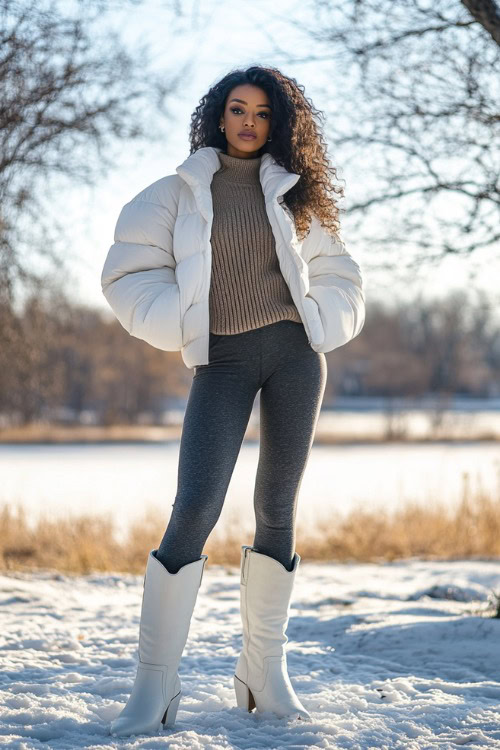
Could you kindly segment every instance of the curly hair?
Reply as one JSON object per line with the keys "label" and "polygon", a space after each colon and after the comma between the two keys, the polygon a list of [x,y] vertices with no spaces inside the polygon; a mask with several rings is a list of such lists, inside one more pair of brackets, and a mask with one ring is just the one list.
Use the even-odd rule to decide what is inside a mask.
{"label": "curly hair", "polygon": [[323,112],[315,109],[311,100],[305,96],[304,89],[294,78],[285,76],[276,67],[253,65],[249,68],[232,70],[208,90],[191,116],[190,138],[190,154],[203,147],[220,147],[224,152],[227,144],[225,134],[219,130],[220,117],[224,112],[227,99],[233,88],[242,84],[252,84],[264,90],[270,99],[273,113],[270,133],[272,140],[261,149],[261,154],[268,151],[277,163],[289,171],[300,175],[300,179],[286,194],[286,204],[293,213],[298,239],[303,239],[308,234],[313,214],[334,238],[340,239],[339,213],[344,210],[337,205],[335,195],[343,197],[343,188],[333,184],[332,178],[338,179],[336,169],[330,165],[327,156],[327,147],[320,127],[314,117],[324,118]]}

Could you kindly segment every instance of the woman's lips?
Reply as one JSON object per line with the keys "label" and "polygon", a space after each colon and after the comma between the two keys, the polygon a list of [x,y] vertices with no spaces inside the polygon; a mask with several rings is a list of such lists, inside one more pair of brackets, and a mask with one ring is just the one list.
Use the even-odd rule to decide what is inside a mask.
{"label": "woman's lips", "polygon": [[239,137],[245,140],[254,140],[256,139],[256,135],[248,133],[238,133]]}

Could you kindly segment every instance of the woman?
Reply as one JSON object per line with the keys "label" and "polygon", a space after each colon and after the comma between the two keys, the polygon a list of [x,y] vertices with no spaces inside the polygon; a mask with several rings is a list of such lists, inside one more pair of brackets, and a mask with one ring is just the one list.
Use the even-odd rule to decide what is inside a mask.
{"label": "woman", "polygon": [[313,116],[318,114],[295,80],[270,67],[254,66],[229,73],[205,94],[192,117],[190,156],[171,174],[146,187],[122,209],[102,274],[102,291],[121,324],[131,334],[165,351],[181,351],[182,360],[194,372],[181,437],[177,493],[171,517],[160,545],[149,553],[145,574],[139,640],[139,663],[131,696],[119,717],[112,722],[111,733],[120,736],[152,732],[174,724],[181,694],[178,670],[207,556],[200,553],[219,516],[256,396],[260,390],[261,443],[254,498],[256,529],[253,546],[242,545],[240,589],[243,645],[233,676],[237,705],[249,711],[271,711],[281,717],[310,718],[289,681],[285,649],[290,600],[300,558],[295,552],[295,519],[299,489],[313,441],[327,377],[325,353],[343,345],[360,333],[364,323],[364,297],[360,270],[339,238],[338,206],[330,193],[342,191],[331,185],[324,141]]}

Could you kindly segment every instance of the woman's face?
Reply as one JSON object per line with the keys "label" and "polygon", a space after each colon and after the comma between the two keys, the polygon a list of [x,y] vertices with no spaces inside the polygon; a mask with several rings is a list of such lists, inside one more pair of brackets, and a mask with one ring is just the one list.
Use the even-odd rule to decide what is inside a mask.
{"label": "woman's face", "polygon": [[[227,140],[227,155],[243,158],[254,158],[258,156],[258,151],[266,144],[271,128],[271,108],[269,98],[264,90],[251,84],[241,84],[232,89],[227,98],[224,113],[220,120],[219,126],[224,125],[224,133]],[[239,134],[247,132],[251,133],[256,137],[250,138],[243,137]]]}

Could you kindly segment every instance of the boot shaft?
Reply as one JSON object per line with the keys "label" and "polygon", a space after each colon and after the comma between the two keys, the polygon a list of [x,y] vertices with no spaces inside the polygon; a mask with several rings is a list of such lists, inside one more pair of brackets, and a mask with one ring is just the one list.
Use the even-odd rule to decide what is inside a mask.
{"label": "boot shaft", "polygon": [[286,633],[289,619],[291,597],[301,557],[295,553],[292,571],[288,571],[279,561],[255,550],[245,544],[242,548],[240,581],[241,601],[241,616],[243,628],[243,644],[245,652],[251,662],[257,660],[261,662],[266,656],[282,656],[288,640]]}
{"label": "boot shaft", "polygon": [[184,566],[175,574],[170,573],[155,556],[156,549],[149,553],[144,582],[139,639],[139,658],[142,663],[166,665],[178,662],[188,634],[191,619],[204,571],[207,555],[203,555],[197,560]]}

